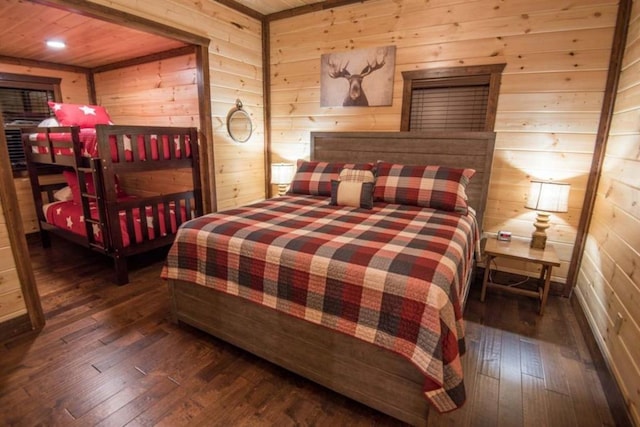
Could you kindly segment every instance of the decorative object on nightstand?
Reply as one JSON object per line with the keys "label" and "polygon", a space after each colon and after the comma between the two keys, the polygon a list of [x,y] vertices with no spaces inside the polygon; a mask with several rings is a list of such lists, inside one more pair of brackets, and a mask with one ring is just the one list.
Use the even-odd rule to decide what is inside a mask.
{"label": "decorative object on nightstand", "polygon": [[287,187],[290,183],[294,172],[294,164],[284,163],[275,163],[271,165],[271,184],[278,185],[278,196],[282,196],[286,193]]}
{"label": "decorative object on nightstand", "polygon": [[550,212],[568,212],[568,200],[570,185],[571,184],[551,181],[531,180],[529,195],[525,207],[537,211],[537,216],[533,226],[537,229],[532,233],[531,248],[544,249],[546,242],[546,229],[549,228],[549,218]]}

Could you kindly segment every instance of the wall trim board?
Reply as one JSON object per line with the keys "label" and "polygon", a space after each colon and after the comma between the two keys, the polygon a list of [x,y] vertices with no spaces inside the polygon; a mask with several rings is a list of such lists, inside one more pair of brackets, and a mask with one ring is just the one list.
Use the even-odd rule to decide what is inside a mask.
{"label": "wall trim board", "polygon": [[271,171],[272,153],[270,124],[271,120],[271,77],[270,68],[271,64],[270,59],[270,23],[265,18],[262,22],[263,69],[263,93],[264,103],[265,139],[264,143],[265,195],[268,198],[272,197],[271,180]]}
{"label": "wall trim board", "polygon": [[324,1],[297,7],[270,14],[265,16],[266,21],[272,21],[289,18],[309,13],[350,5],[356,3],[364,3],[368,0],[326,0]]}
{"label": "wall trim board", "polygon": [[216,182],[214,170],[215,166],[213,130],[212,117],[210,73],[208,46],[199,45],[196,49],[196,60],[197,82],[198,99],[200,123],[199,145],[201,164],[200,171],[204,213],[217,212]]}
{"label": "wall trim board", "polygon": [[82,0],[30,0],[34,3],[65,10],[86,16],[161,36],[184,42],[189,44],[204,45],[209,43],[209,38],[178,29],[177,28],[109,7]]}
{"label": "wall trim board", "polygon": [[570,296],[577,282],[578,273],[585,247],[596,199],[598,186],[603,167],[604,160],[614,109],[627,38],[628,28],[630,21],[633,0],[620,0],[613,39],[602,108],[600,115],[593,156],[586,188],[584,200],[569,267],[564,292],[564,296]]}
{"label": "wall trim board", "polygon": [[578,325],[581,331],[590,354],[610,408],[610,412],[615,422],[615,425],[619,427],[632,427],[631,415],[628,411],[624,397],[619,387],[608,362],[604,355],[599,343],[592,330],[591,325],[583,308],[581,300],[578,296],[579,292],[573,294],[569,299],[572,310],[576,317]]}
{"label": "wall trim board", "polygon": [[87,68],[44,61],[25,59],[2,55],[0,55],[0,62],[13,65],[36,68],[41,68],[57,70],[68,72],[89,74],[90,70],[91,69]]}
{"label": "wall trim board", "polygon": [[[35,277],[32,269],[18,202],[13,179],[13,174],[8,155],[0,155],[0,199],[7,227],[7,231],[13,254],[16,269],[29,320],[29,328],[37,330],[42,328],[45,323],[45,319],[37,289]],[[0,133],[0,153],[7,153],[7,143],[4,133]],[[0,115],[0,127],[4,127],[4,123]]]}

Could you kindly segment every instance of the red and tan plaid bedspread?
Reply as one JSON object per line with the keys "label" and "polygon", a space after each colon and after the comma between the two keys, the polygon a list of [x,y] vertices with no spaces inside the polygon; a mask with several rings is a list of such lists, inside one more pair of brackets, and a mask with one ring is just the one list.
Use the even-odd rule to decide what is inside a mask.
{"label": "red and tan plaid bedspread", "polygon": [[353,336],[400,354],[413,362],[425,375],[425,396],[441,413],[461,406],[465,399],[460,357],[464,352],[464,334],[460,301],[461,289],[470,269],[477,234],[474,217],[418,207],[376,203],[373,210],[346,208],[328,205],[328,198],[309,196],[286,196],[245,207],[200,217],[183,224],[170,251],[162,273],[162,277],[192,282],[245,298],[300,318]]}

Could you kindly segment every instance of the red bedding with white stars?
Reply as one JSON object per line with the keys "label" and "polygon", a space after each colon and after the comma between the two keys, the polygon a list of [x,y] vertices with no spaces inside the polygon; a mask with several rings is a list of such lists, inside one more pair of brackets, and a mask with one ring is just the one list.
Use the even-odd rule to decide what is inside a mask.
{"label": "red bedding with white stars", "polygon": [[[79,235],[86,236],[86,228],[83,215],[82,206],[71,201],[61,201],[44,205],[43,209],[46,220],[50,224]],[[135,242],[139,243],[143,241],[143,236],[140,218],[140,209],[133,209],[133,215],[135,235]],[[131,243],[131,239],[127,230],[125,211],[120,212],[120,224],[123,242],[123,247],[128,247]],[[148,230],[148,240],[155,239],[154,222],[152,211],[152,206],[146,207],[146,219]],[[163,210],[159,205],[159,217],[161,236],[167,235]],[[96,241],[103,242],[103,237],[100,228],[94,224],[93,231]],[[170,221],[171,225],[171,233],[175,233],[177,229],[174,210],[172,208]],[[91,203],[91,218],[98,219],[97,207],[95,203]],[[128,196],[119,199],[119,202],[136,198],[132,196]],[[182,218],[186,218],[186,211],[182,208]]]}

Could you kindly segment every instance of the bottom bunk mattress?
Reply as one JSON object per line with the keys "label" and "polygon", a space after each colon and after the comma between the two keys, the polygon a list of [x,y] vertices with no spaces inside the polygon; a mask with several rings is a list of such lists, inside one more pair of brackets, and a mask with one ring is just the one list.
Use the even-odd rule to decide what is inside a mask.
{"label": "bottom bunk mattress", "polygon": [[370,210],[331,206],[327,197],[303,196],[284,196],[245,207],[203,216],[184,223],[179,229],[162,274],[164,278],[186,281],[238,296],[392,351],[411,361],[425,375],[424,395],[439,412],[451,411],[464,403],[465,394],[460,356],[465,352],[461,301],[466,291],[464,287],[470,274],[478,233],[473,215],[402,205],[378,203]]}
{"label": "bottom bunk mattress", "polygon": [[[86,237],[86,226],[82,206],[72,201],[59,201],[43,205],[43,210],[47,223],[69,232]],[[131,245],[132,241],[129,230],[133,229],[134,238],[132,242],[137,243],[156,238],[153,210],[152,206],[146,206],[144,218],[145,224],[143,225],[139,209],[132,209],[129,220],[125,211],[119,212],[120,228],[122,235],[122,247],[127,247]],[[175,213],[174,209],[170,209],[170,230],[167,229],[164,212],[161,205],[158,205],[158,214],[160,235],[174,234],[177,230]],[[105,243],[101,228],[96,224],[92,224],[93,235],[98,243]],[[92,202],[90,206],[91,218],[97,220],[99,217],[96,203]],[[136,200],[134,196],[127,196],[118,201]],[[186,212],[183,206],[181,212],[181,218],[186,218]],[[142,229],[146,226],[148,239],[146,238]],[[133,227],[128,227],[127,221],[132,220]]]}

